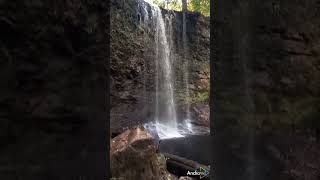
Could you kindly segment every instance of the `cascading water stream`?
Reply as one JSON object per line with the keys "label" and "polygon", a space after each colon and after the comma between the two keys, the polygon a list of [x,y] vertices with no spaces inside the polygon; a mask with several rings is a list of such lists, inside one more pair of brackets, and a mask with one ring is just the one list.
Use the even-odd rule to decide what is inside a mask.
{"label": "cascading water stream", "polygon": [[[148,100],[148,96],[146,88],[147,86],[147,77],[148,79],[147,73],[148,75],[147,59],[145,57],[144,59],[143,72],[144,76],[143,81],[143,97],[144,95],[143,99],[144,105],[146,105]],[[148,13],[147,6],[143,6],[143,15],[144,13],[143,20],[143,26],[146,27],[148,26],[149,17]],[[148,107],[144,107],[143,110],[144,110],[143,113],[145,117],[147,117]]]}
{"label": "cascading water stream", "polygon": [[[174,45],[175,47],[173,27],[172,19],[174,18],[173,14],[167,13],[163,16],[161,9],[156,5],[151,2],[151,0],[145,0],[145,2],[141,1],[142,8],[140,14],[143,15],[143,24],[154,30],[153,32],[154,38],[154,82],[155,86],[154,107],[154,121],[149,123],[145,124],[146,128],[161,139],[175,138],[190,134],[204,134],[208,131],[204,132],[201,128],[193,127],[190,117],[190,105],[188,102],[186,113],[187,117],[185,121],[179,123],[177,118],[174,89],[174,83],[176,79],[173,70],[173,62],[176,57]],[[183,78],[186,90],[186,96],[189,96],[189,74],[188,69],[187,54],[188,48],[187,50],[186,18],[184,12],[183,23],[183,45],[184,71]],[[145,70],[151,66],[146,66],[147,63],[145,58],[144,63],[144,86],[143,93],[146,94],[146,88],[147,70]]]}
{"label": "cascading water stream", "polygon": [[[187,29],[186,24],[187,24],[186,19],[186,10],[184,10],[183,13],[183,17],[182,24],[183,22],[182,32],[183,50],[184,71],[184,76],[185,92],[187,97],[190,97],[189,84],[189,64],[187,59],[188,55],[187,35],[186,30]],[[185,102],[187,103],[186,114],[186,122],[191,121],[190,106],[190,102]],[[191,127],[187,127],[192,131],[192,125],[188,125]],[[182,0],[181,3],[183,3]]]}
{"label": "cascading water stream", "polygon": [[158,125],[157,128],[160,137],[169,137],[174,136],[172,137],[181,136],[178,132],[177,125],[176,108],[174,98],[173,90],[173,86],[172,67],[170,57],[170,49],[168,41],[168,37],[166,35],[165,23],[161,12],[160,8],[154,5],[152,9],[154,12],[154,17],[156,21],[156,42],[157,46],[156,47],[157,55],[156,61],[158,70],[156,70],[157,76],[157,80],[158,88],[156,89],[158,97],[157,109],[158,114],[155,116],[155,120]]}
{"label": "cascading water stream", "polygon": [[172,36],[167,37],[166,25],[160,8],[157,6],[149,2],[151,6],[152,18],[155,29],[155,35],[154,33],[155,41],[155,83],[156,87],[155,108],[155,115],[154,119],[156,124],[157,131],[160,138],[180,137],[181,136],[178,132],[178,130],[175,100],[174,99],[174,86],[172,74],[171,50],[169,42],[172,42],[171,37]]}

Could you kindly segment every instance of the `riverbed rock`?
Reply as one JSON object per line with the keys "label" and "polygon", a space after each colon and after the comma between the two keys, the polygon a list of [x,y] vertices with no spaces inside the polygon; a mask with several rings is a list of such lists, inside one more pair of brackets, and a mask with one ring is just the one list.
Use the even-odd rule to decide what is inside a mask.
{"label": "riverbed rock", "polygon": [[110,154],[111,164],[111,171],[112,177],[118,178],[129,179],[136,179],[157,180],[161,179],[167,174],[164,169],[162,165],[159,161],[159,159],[156,153],[156,149],[153,138],[143,127],[135,127],[137,128],[130,129],[112,139],[111,144]]}

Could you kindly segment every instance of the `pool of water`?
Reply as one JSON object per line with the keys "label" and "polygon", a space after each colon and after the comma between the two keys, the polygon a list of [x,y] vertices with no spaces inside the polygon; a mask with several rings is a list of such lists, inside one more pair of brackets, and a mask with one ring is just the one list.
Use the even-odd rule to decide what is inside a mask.
{"label": "pool of water", "polygon": [[211,149],[211,136],[209,135],[188,135],[188,136],[161,140],[159,146],[159,151],[172,154],[192,160],[204,165],[210,165]]}

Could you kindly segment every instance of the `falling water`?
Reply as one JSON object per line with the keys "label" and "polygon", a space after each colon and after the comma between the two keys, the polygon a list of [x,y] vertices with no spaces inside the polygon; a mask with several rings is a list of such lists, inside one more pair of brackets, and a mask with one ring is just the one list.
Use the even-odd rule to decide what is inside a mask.
{"label": "falling water", "polygon": [[[147,86],[148,70],[147,64],[147,60],[148,59],[144,58],[143,71],[144,76],[143,79],[143,104],[144,102],[143,113],[145,117],[147,117],[148,109],[150,107],[146,106],[148,103],[148,96],[146,88]],[[148,27],[149,16],[148,12],[147,7],[145,4],[143,7],[142,5],[143,10],[142,14],[144,15],[143,18],[143,25],[144,27]],[[146,55],[145,53],[144,55]]]}
{"label": "falling water", "polygon": [[[188,51],[187,42],[186,25],[186,13],[184,10],[183,15],[183,26],[182,30],[183,34],[182,35],[183,47],[183,51],[184,69],[184,80],[186,91],[186,96],[189,97],[190,97],[189,86],[189,64],[187,58]],[[190,102],[187,102],[187,107],[186,111],[187,115],[187,120],[189,120],[191,119],[190,114]]]}
{"label": "falling water", "polygon": [[149,20],[149,16],[147,8],[148,7],[144,5],[143,7],[144,19],[144,25],[148,26],[147,25]]}
{"label": "falling water", "polygon": [[[155,32],[154,36],[155,40],[155,89],[155,115],[154,119],[156,124],[157,130],[160,138],[178,137],[182,136],[178,132],[177,118],[176,111],[176,107],[174,97],[174,88],[172,66],[172,54],[170,45],[172,41],[171,37],[169,32],[169,36],[167,36],[166,24],[161,11],[159,7],[149,2],[151,6],[152,18],[153,24],[155,28]],[[169,21],[167,25],[171,25],[171,17],[167,18],[168,22]],[[145,23],[150,19],[144,18]],[[144,11],[146,14],[147,12],[145,9]],[[170,32],[172,28],[169,27]]]}
{"label": "falling water", "polygon": [[167,131],[164,135],[168,135],[167,132],[174,136],[178,135],[176,112],[173,89],[172,67],[170,58],[171,50],[169,46],[168,39],[165,27],[165,24],[160,8],[156,6],[153,6],[153,17],[156,22],[156,30],[155,39],[157,56],[156,58],[157,70],[156,68],[157,77],[156,81],[158,86],[156,90],[157,94],[157,104],[156,108],[157,108],[156,112],[158,113],[155,117],[155,121],[159,124],[167,126],[161,129],[159,125],[159,131],[169,128],[171,132]]}

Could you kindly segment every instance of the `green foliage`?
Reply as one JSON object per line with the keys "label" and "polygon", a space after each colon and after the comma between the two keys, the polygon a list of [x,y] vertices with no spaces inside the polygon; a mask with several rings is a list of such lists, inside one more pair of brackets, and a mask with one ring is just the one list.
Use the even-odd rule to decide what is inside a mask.
{"label": "green foliage", "polygon": [[157,154],[157,157],[158,167],[166,167],[166,157],[162,154]]}
{"label": "green foliage", "polygon": [[160,7],[161,7],[165,8],[166,4],[166,2],[162,0],[153,0],[153,3],[156,4]]}
{"label": "green foliage", "polygon": [[205,16],[210,16],[210,0],[190,0],[188,3],[188,10],[193,11],[199,12]]}
{"label": "green foliage", "polygon": [[191,103],[192,105],[192,103],[203,102],[209,100],[209,91],[204,91],[200,92],[195,92],[194,94],[190,94],[192,95],[188,97],[185,97],[185,102]]}
{"label": "green foliage", "polygon": [[179,2],[177,1],[173,1],[168,4],[168,9],[172,10],[181,11],[182,9],[182,4],[181,4],[179,0]]}
{"label": "green foliage", "polygon": [[180,0],[153,0],[153,3],[158,5],[158,6],[163,8],[165,9],[178,11],[182,11],[182,5]]}
{"label": "green foliage", "polygon": [[[210,16],[210,0],[188,0],[188,5],[187,3],[188,9],[188,11],[195,12],[200,12],[202,15],[206,16]],[[154,3],[161,7],[166,9],[178,11],[182,11],[182,5],[181,0],[153,0]]]}

